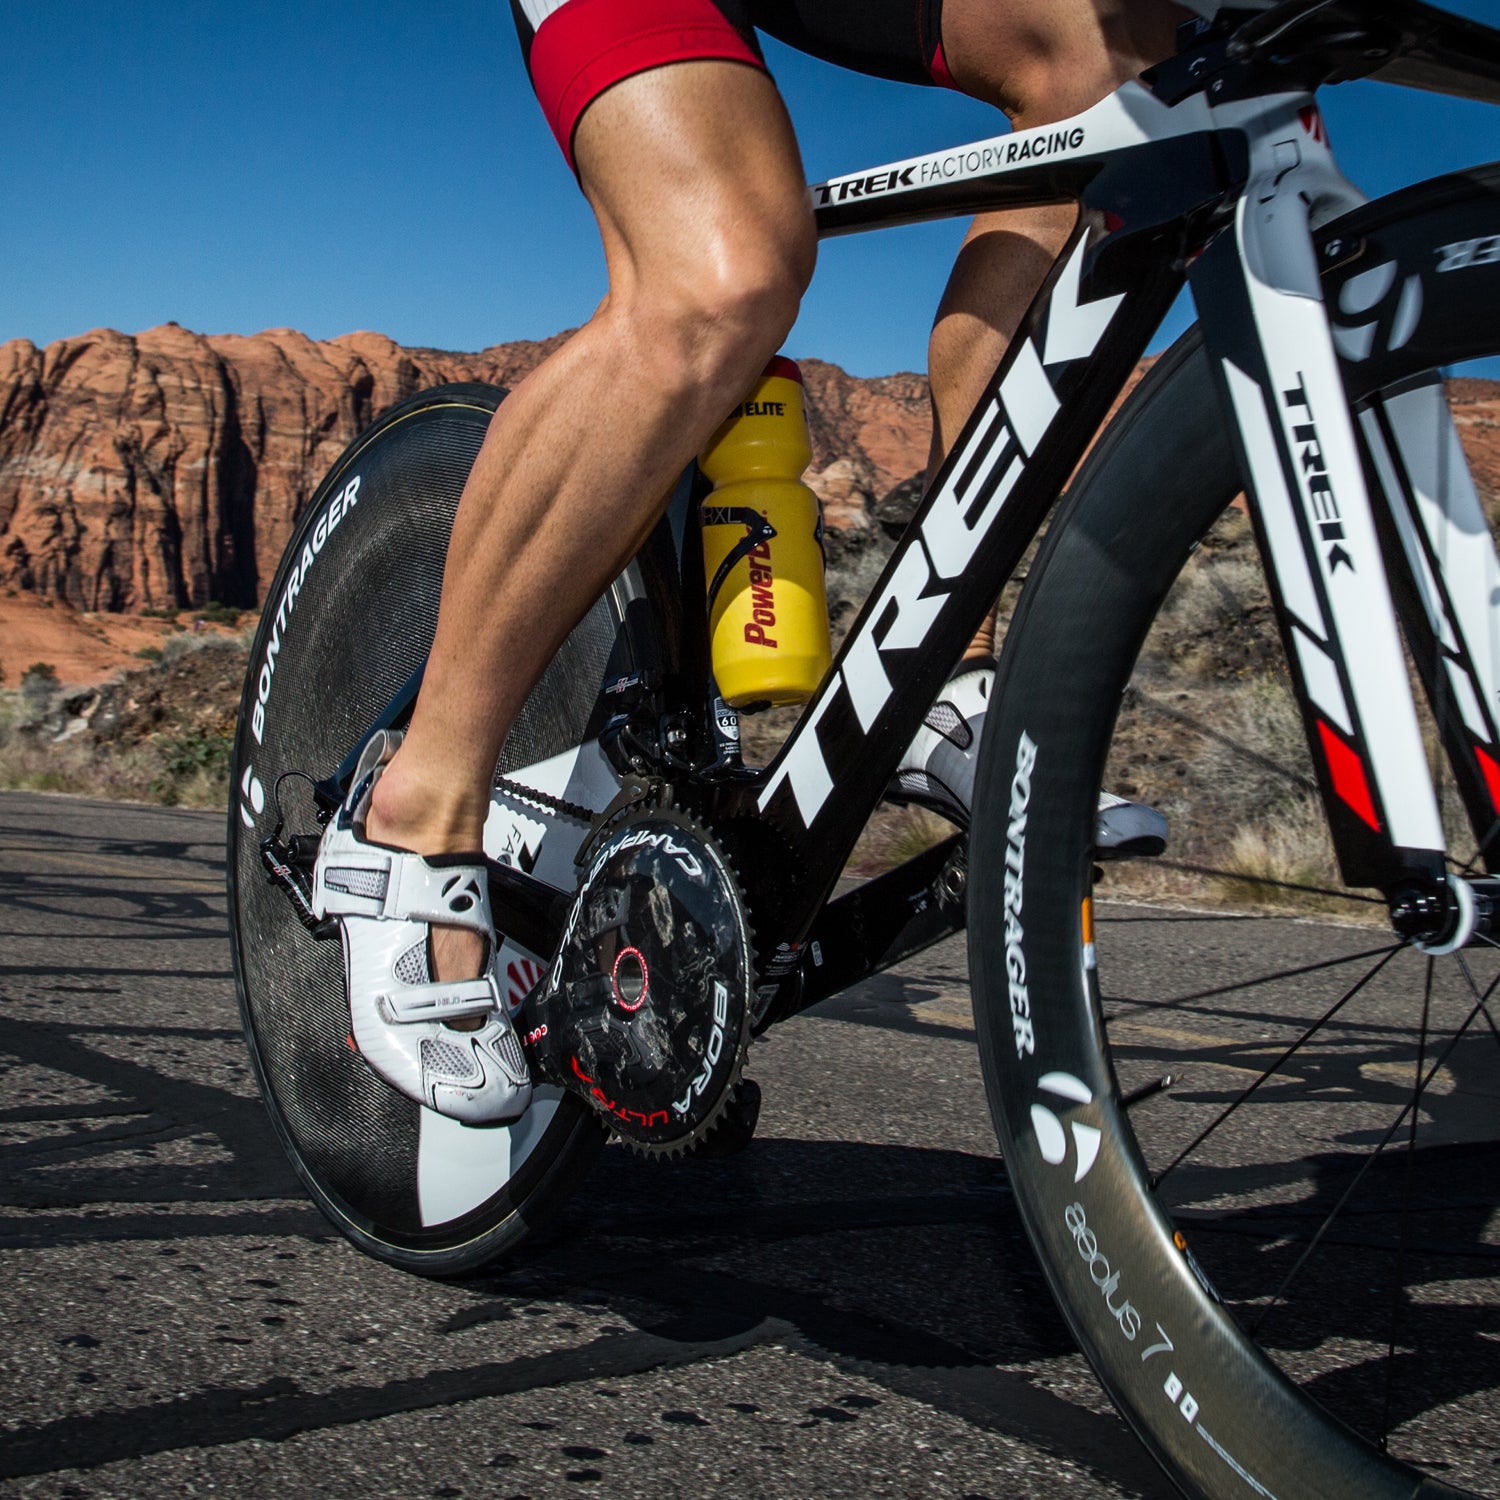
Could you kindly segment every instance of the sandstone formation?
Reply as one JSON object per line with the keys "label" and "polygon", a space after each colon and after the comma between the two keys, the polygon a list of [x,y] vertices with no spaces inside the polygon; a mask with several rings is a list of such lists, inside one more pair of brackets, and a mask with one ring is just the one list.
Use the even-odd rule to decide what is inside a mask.
{"label": "sandstone formation", "polygon": [[[199,335],[170,323],[133,337],[102,329],[41,348],[20,340],[0,345],[0,588],[38,594],[84,611],[135,612],[224,604],[248,608],[259,603],[296,521],[328,467],[355,434],[395,403],[430,385],[463,380],[513,384],[563,339],[505,344],[472,354],[405,348],[378,334],[357,333],[322,342],[283,328],[248,337]],[[913,374],[861,381],[828,364],[810,359],[804,363],[815,432],[811,482],[826,497],[832,527],[866,529],[872,506],[926,463],[926,380]]]}
{"label": "sandstone formation", "polygon": [[[26,340],[0,344],[0,589],[108,614],[200,608],[214,601],[246,609],[260,603],[291,531],[325,471],[353,436],[395,403],[425,387],[454,380],[514,384],[567,336],[498,345],[473,354],[404,347],[368,331],[319,342],[286,328],[249,336],[200,336],[171,323],[134,337],[102,329],[38,349]],[[808,478],[823,500],[835,559],[858,553],[869,572],[866,542],[883,544],[912,511],[926,462],[929,426],[925,377],[909,374],[862,380],[818,359],[804,359],[814,454]],[[1500,482],[1500,385],[1465,379],[1454,384],[1455,412],[1482,491],[1493,505]]]}

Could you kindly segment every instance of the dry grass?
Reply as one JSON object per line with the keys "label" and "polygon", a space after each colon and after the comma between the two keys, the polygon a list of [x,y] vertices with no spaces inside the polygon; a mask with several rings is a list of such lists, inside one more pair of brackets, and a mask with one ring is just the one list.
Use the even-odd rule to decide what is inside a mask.
{"label": "dry grass", "polygon": [[238,689],[249,641],[215,634],[183,634],[168,638],[151,664],[98,689],[66,691],[35,674],[15,691],[0,692],[0,787],[69,793],[182,806],[217,807],[224,806]]}
{"label": "dry grass", "polygon": [[937,814],[916,806],[899,807],[882,803],[871,816],[854,849],[846,866],[846,874],[868,876],[878,874],[922,853],[953,834],[956,828]]}

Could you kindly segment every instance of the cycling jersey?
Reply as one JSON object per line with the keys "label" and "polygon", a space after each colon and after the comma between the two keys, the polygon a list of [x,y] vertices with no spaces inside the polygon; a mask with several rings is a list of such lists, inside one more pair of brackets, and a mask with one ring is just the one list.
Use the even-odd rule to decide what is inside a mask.
{"label": "cycling jersey", "polygon": [[761,68],[765,65],[755,34],[757,28],[802,51],[858,71],[902,81],[954,86],[943,58],[940,27],[942,0],[512,0],[512,7],[532,83],[551,128],[572,166],[572,138],[581,114],[596,97],[626,77],[674,62],[713,59],[734,61]]}

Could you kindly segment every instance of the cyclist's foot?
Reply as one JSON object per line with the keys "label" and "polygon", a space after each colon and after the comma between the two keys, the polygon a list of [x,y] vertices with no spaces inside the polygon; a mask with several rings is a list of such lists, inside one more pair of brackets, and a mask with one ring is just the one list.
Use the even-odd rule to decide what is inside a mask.
{"label": "cyclist's foot", "polygon": [[[994,664],[987,660],[964,662],[943,689],[905,754],[889,793],[894,800],[914,803],[930,808],[963,827],[968,827],[980,738],[994,678]],[[1163,814],[1145,804],[1130,802],[1107,792],[1100,794],[1095,853],[1100,859],[1119,859],[1160,854],[1166,846],[1167,824]]]}
{"label": "cyclist's foot", "polygon": [[976,662],[965,661],[942,689],[903,758],[889,793],[895,800],[923,805],[963,827],[968,827],[980,737],[994,676],[993,662],[987,659]]}
{"label": "cyclist's foot", "polygon": [[[524,1054],[501,998],[483,853],[423,856],[366,838],[372,787],[399,744],[399,736],[380,731],[363,752],[346,801],[325,831],[315,866],[313,898],[316,913],[338,917],[342,933],[354,1045],[376,1073],[405,1096],[470,1126],[518,1119],[530,1102],[531,1086]],[[445,931],[479,938],[484,950],[475,978],[435,980],[434,947]]]}
{"label": "cyclist's foot", "polygon": [[1107,792],[1101,792],[1098,800],[1095,853],[1099,860],[1117,860],[1161,855],[1165,850],[1168,828],[1166,816],[1146,804],[1133,802]]}

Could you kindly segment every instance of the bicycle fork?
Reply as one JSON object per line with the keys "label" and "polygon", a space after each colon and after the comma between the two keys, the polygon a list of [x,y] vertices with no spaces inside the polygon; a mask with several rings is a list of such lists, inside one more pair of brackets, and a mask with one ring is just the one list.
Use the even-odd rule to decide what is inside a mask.
{"label": "bicycle fork", "polygon": [[[1500,921],[1500,883],[1449,876],[1443,827],[1411,689],[1386,562],[1411,575],[1403,617],[1441,645],[1423,665],[1424,681],[1482,842],[1500,804],[1500,748],[1496,745],[1496,613],[1500,568],[1440,391],[1429,383],[1354,420],[1344,386],[1311,235],[1312,225],[1363,201],[1336,167],[1312,97],[1290,95],[1217,111],[1244,132],[1251,152],[1250,179],[1233,221],[1188,271],[1211,362],[1229,421],[1343,880],[1384,891],[1398,932],[1429,951],[1450,951]],[[1367,481],[1361,438],[1377,489]]]}

